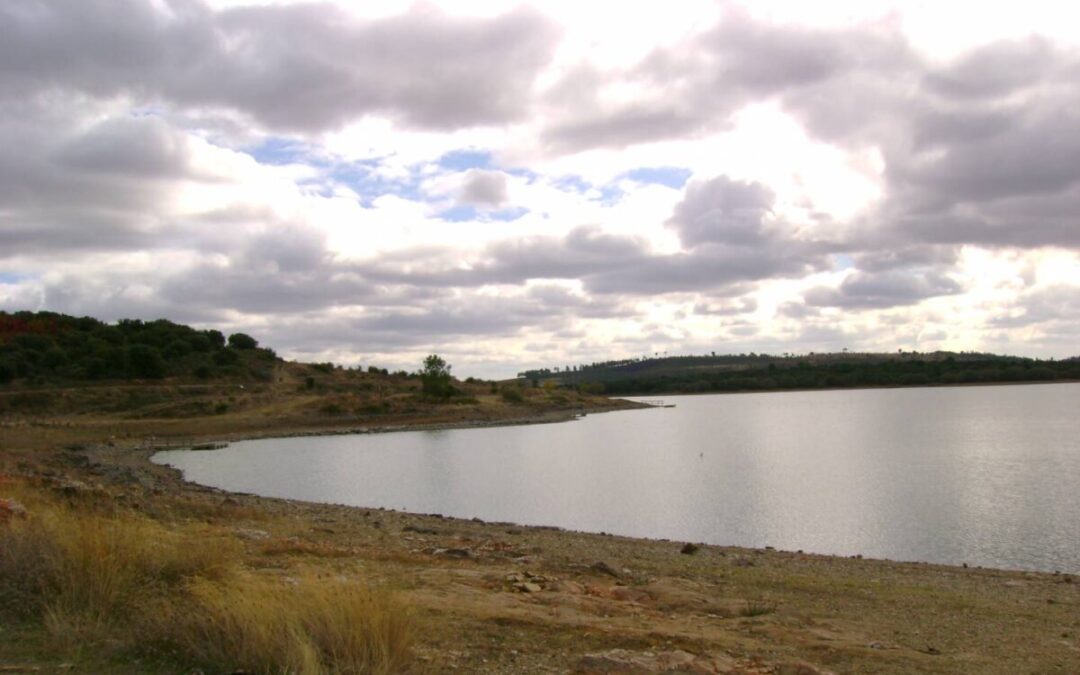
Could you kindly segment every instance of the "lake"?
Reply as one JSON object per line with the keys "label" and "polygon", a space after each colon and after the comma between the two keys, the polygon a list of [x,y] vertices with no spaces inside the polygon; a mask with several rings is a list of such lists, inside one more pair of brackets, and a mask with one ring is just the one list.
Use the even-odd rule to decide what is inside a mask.
{"label": "lake", "polygon": [[790,392],[664,397],[677,407],[604,413],[560,424],[244,441],[216,451],[166,451],[153,460],[179,468],[189,480],[210,486],[268,496],[543,525],[635,536],[833,554],[1080,573],[1080,384],[1035,385]]}

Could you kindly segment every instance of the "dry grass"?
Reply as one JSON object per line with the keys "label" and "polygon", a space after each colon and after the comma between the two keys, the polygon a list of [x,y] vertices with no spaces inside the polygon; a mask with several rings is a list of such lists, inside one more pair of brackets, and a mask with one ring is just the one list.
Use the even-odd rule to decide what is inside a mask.
{"label": "dry grass", "polygon": [[350,549],[331,545],[321,542],[311,542],[293,538],[291,539],[273,539],[260,544],[258,548],[266,556],[289,555],[304,555],[324,558],[347,557],[354,555]]}
{"label": "dry grass", "polygon": [[204,525],[162,523],[128,511],[106,514],[76,510],[39,492],[20,486],[5,486],[3,496],[15,495],[30,515],[0,523],[0,612],[42,628],[56,647],[73,652],[83,646],[97,645],[132,654],[162,645],[181,663],[197,662],[224,671],[239,669],[260,673],[399,673],[409,657],[410,615],[385,592],[373,591],[355,582],[309,577],[294,585],[241,572],[245,547],[231,533]]}
{"label": "dry grass", "polygon": [[207,667],[225,669],[236,668],[257,673],[287,672],[302,675],[328,673],[356,674],[401,672],[408,661],[411,637],[409,616],[387,593],[367,588],[354,582],[309,577],[290,581],[244,574],[227,585],[200,580],[190,586],[196,605],[172,622],[173,640]]}
{"label": "dry grass", "polygon": [[236,563],[241,547],[233,540],[201,528],[169,529],[153,521],[130,514],[111,516],[80,512],[38,499],[29,508],[31,517],[14,521],[0,530],[0,593],[20,601],[15,607],[41,615],[59,632],[70,626],[101,626],[128,617],[148,600],[175,589],[194,577],[221,579]]}
{"label": "dry grass", "polygon": [[738,613],[740,617],[756,617],[774,613],[777,609],[777,604],[770,600],[762,598],[747,600],[743,606],[739,608]]}

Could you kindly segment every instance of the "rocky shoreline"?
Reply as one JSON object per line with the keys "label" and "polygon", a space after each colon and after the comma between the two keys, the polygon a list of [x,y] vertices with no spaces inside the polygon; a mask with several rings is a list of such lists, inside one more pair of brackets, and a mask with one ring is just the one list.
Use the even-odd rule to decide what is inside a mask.
{"label": "rocky shoreline", "polygon": [[[76,438],[54,438],[53,450],[14,452],[5,444],[4,471],[71,499],[115,503],[164,521],[202,521],[244,542],[247,566],[287,579],[301,572],[353,576],[396,590],[413,608],[421,637],[414,651],[421,672],[534,673],[654,673],[667,672],[812,675],[826,673],[1070,673],[1080,671],[1080,585],[1069,575],[962,568],[623,537],[388,510],[310,503],[228,492],[187,482],[178,471],[149,460],[164,444],[144,433],[120,439],[79,443]],[[435,421],[374,426],[275,425],[261,430],[244,424],[184,434],[185,440],[200,443],[332,433],[371,433],[560,422],[575,419],[578,411],[559,411],[519,418]]]}

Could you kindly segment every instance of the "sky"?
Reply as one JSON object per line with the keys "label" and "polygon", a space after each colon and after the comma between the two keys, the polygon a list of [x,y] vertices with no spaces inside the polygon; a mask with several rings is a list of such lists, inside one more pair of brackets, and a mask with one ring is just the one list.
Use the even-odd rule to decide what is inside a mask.
{"label": "sky", "polygon": [[429,352],[445,356],[458,376],[505,377],[527,368],[658,354],[971,349],[1055,359],[1080,354],[1080,12],[1069,3],[683,1],[662,3],[540,2],[262,2],[190,0],[4,0],[0,5],[0,308],[176,322],[250,333],[288,358],[415,370]]}

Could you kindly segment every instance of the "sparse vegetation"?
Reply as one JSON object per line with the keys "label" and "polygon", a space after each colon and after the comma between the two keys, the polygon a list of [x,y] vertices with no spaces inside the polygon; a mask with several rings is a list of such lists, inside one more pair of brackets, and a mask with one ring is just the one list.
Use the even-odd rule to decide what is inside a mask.
{"label": "sparse vegetation", "polygon": [[10,621],[23,622],[46,631],[55,649],[97,649],[124,654],[172,655],[182,663],[196,663],[224,672],[239,670],[261,673],[399,673],[410,657],[411,621],[408,612],[388,593],[348,579],[306,576],[296,584],[240,570],[244,547],[232,533],[205,525],[161,522],[123,510],[103,511],[91,502],[70,506],[23,487],[17,493],[27,513],[0,523],[0,612]]}
{"label": "sparse vegetation", "polygon": [[501,389],[500,394],[503,401],[513,404],[519,404],[524,402],[524,396],[520,388],[513,386],[506,386]]}
{"label": "sparse vegetation", "polygon": [[766,599],[760,598],[757,599],[747,600],[743,606],[739,608],[738,612],[739,616],[749,618],[762,616],[774,613],[777,608],[776,603]]}
{"label": "sparse vegetation", "polygon": [[289,673],[317,675],[325,673],[360,674],[400,673],[408,661],[411,636],[409,615],[386,593],[345,581],[309,576],[290,582],[248,574],[224,584],[198,579],[187,589],[194,600],[194,610],[171,616],[172,639],[200,663],[223,672],[238,670],[256,673]]}

